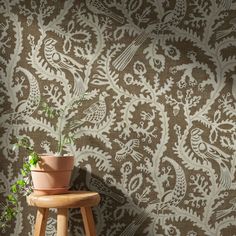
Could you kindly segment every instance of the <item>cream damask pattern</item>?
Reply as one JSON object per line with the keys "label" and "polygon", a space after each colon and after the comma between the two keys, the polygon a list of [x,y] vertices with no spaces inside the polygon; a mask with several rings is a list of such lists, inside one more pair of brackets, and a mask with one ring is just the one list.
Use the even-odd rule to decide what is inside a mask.
{"label": "cream damask pattern", "polygon": [[[154,235],[173,236],[236,236],[236,4],[235,0],[87,0],[50,1],[44,0],[0,0],[0,101],[1,125],[0,148],[1,152],[0,189],[2,205],[11,185],[19,176],[18,170],[24,153],[12,151],[12,146],[17,135],[27,135],[41,153],[53,150],[54,141],[57,137],[58,128],[39,112],[40,99],[47,101],[62,109],[76,96],[87,89],[90,93],[89,100],[81,107],[75,107],[71,111],[71,116],[76,116],[80,121],[73,124],[73,134],[76,138],[75,144],[68,147],[68,151],[76,156],[76,165],[73,188],[95,190],[101,193],[102,202],[94,211],[98,235],[105,236],[150,236]],[[20,203],[22,210],[18,215],[16,221],[2,235],[25,236],[33,234],[34,211],[27,207],[23,197]],[[78,210],[72,210],[70,214],[70,236],[83,235],[83,229]],[[52,216],[49,220],[47,235],[55,235],[55,220]]]}

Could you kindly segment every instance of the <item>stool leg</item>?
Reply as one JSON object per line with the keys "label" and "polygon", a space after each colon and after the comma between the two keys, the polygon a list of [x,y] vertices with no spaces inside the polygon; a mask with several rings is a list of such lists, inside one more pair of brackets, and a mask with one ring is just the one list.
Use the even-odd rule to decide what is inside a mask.
{"label": "stool leg", "polygon": [[47,222],[48,214],[49,209],[47,208],[38,208],[37,213],[37,215],[35,225],[34,236],[45,236],[45,231]]}
{"label": "stool leg", "polygon": [[57,211],[58,211],[57,214],[57,236],[67,236],[68,234],[68,230],[67,232],[68,226],[68,209],[66,208],[58,208]]}
{"label": "stool leg", "polygon": [[95,226],[94,222],[93,215],[92,211],[90,207],[81,207],[81,212],[83,220],[86,236],[95,236],[96,234]]}

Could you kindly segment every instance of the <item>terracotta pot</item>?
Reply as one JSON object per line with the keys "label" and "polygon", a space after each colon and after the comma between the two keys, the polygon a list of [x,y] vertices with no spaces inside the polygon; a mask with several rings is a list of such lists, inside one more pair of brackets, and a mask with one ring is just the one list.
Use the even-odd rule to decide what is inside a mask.
{"label": "terracotta pot", "polygon": [[40,160],[36,167],[32,167],[31,170],[34,192],[38,194],[58,194],[67,192],[70,186],[69,187],[71,175],[74,165],[74,157],[72,156],[63,156],[61,157],[49,155],[40,155]]}

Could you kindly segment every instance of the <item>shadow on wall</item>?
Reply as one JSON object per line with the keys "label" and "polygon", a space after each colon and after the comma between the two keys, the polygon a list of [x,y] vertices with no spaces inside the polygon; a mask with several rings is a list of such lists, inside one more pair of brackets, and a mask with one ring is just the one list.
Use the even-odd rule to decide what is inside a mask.
{"label": "shadow on wall", "polygon": [[100,193],[102,198],[101,202],[104,200],[108,199],[112,199],[114,201],[119,205],[120,204],[124,204],[126,198],[116,187],[109,183],[105,183],[105,181],[98,177],[93,174],[92,173],[91,165],[90,164],[86,164],[84,168],[74,167],[73,174],[72,172],[71,186],[71,190],[87,190],[94,191]]}
{"label": "shadow on wall", "polygon": [[[123,195],[121,191],[120,191],[114,186],[110,183],[107,183],[102,179],[92,173],[92,169],[90,164],[87,164],[82,168],[75,166],[72,175],[71,182],[71,186],[70,190],[82,190],[80,191],[87,190],[97,192],[101,195],[101,201],[98,206],[92,208],[95,222],[97,230],[97,235],[101,235],[102,227],[104,227],[103,221],[103,217],[110,214],[109,218],[115,221],[117,220],[115,214],[113,214],[114,208],[124,204],[126,200],[126,196]],[[83,227],[83,222],[80,214],[79,214],[79,209],[70,209],[70,232],[79,233],[83,235],[84,234]],[[107,206],[113,206],[111,209]]]}

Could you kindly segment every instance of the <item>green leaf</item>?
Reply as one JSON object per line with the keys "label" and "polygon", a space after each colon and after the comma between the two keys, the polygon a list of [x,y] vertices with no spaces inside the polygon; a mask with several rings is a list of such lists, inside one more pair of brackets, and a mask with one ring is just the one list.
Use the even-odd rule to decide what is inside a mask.
{"label": "green leaf", "polygon": [[26,175],[30,170],[30,164],[27,162],[23,164],[22,170],[26,172]]}
{"label": "green leaf", "polygon": [[15,184],[14,183],[11,187],[11,191],[14,193],[18,192],[17,191],[17,185]]}
{"label": "green leaf", "polygon": [[36,165],[40,159],[37,153],[36,152],[32,152],[29,156],[29,162],[31,166],[36,166]]}
{"label": "green leaf", "polygon": [[24,177],[28,175],[29,172],[23,169],[19,170],[21,171],[21,175]]}
{"label": "green leaf", "polygon": [[17,202],[17,200],[14,195],[10,194],[7,196],[8,201],[14,204],[15,206]]}
{"label": "green leaf", "polygon": [[24,187],[26,184],[24,180],[18,180],[17,183],[20,187]]}
{"label": "green leaf", "polygon": [[7,221],[8,221],[12,220],[15,216],[17,212],[16,210],[11,208],[7,208],[6,211],[5,216]]}

